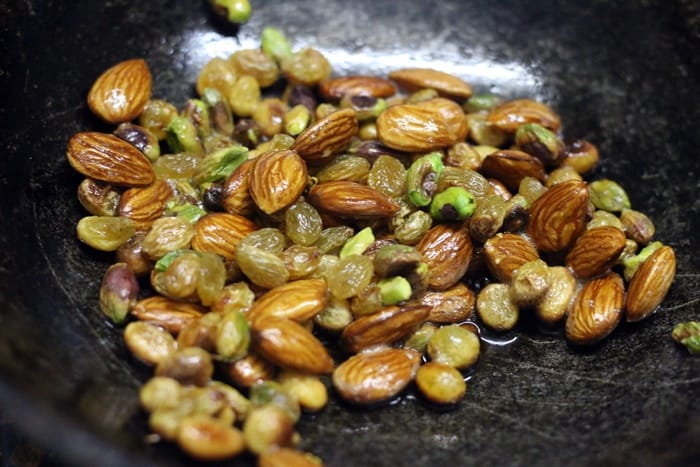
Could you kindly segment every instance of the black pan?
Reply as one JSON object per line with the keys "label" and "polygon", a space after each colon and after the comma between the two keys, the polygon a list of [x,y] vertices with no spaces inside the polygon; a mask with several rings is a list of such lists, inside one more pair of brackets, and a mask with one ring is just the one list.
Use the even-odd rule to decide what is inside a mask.
{"label": "black pan", "polygon": [[[700,318],[699,261],[700,92],[700,8],[695,1],[504,2],[443,0],[439,2],[355,0],[252,1],[254,13],[250,22],[236,31],[216,22],[202,1],[0,1],[0,150],[0,395],[2,415],[68,465],[186,465],[188,461],[170,446],[145,444],[146,420],[136,404],[136,390],[149,373],[127,355],[119,331],[100,316],[96,301],[99,279],[112,258],[83,248],[74,236],[74,226],[83,213],[75,197],[80,178],[67,164],[64,153],[69,135],[82,130],[109,131],[88,112],[85,96],[96,75],[115,62],[134,57],[146,58],[154,75],[154,95],[181,105],[191,94],[197,71],[207,59],[256,44],[263,25],[282,27],[296,46],[312,45],[326,52],[338,72],[382,72],[410,64],[432,66],[461,75],[479,91],[492,90],[510,97],[527,96],[545,100],[561,114],[567,138],[586,138],[598,145],[604,160],[592,177],[611,177],[626,187],[634,206],[655,220],[658,239],[676,248],[679,273],[661,310],[643,323],[620,326],[608,340],[585,352],[568,346],[560,336],[525,325],[509,345],[486,345],[464,401],[455,410],[439,413],[410,397],[373,410],[349,410],[333,399],[326,411],[301,421],[302,447],[318,454],[331,466],[462,465],[680,465],[700,463],[700,360],[674,344],[669,335],[676,322]],[[228,465],[249,465],[254,461],[246,458]]]}

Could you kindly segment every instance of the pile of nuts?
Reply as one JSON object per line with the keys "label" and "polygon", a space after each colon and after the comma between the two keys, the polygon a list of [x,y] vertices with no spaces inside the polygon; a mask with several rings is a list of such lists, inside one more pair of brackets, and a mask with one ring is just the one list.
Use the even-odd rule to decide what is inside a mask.
{"label": "pile of nuts", "polygon": [[[675,274],[674,250],[654,240],[654,223],[632,207],[623,188],[612,180],[583,180],[600,160],[596,147],[583,139],[567,144],[559,137],[560,118],[548,105],[529,99],[503,100],[491,94],[475,95],[461,78],[425,67],[398,69],[387,76],[333,76],[330,62],[313,47],[295,51],[277,29],[265,28],[260,49],[237,50],[230,57],[210,59],[197,78],[197,94],[180,109],[151,95],[152,77],[145,60],[125,60],[102,73],[88,93],[88,106],[99,118],[117,127],[112,134],[89,131],[76,134],[68,141],[67,161],[86,178],[79,186],[78,198],[89,214],[76,225],[79,240],[99,250],[115,252],[116,260],[101,279],[100,308],[113,322],[124,324],[124,342],[135,357],[155,370],[139,393],[155,440],[175,441],[188,455],[205,460],[226,459],[247,451],[259,456],[259,465],[320,465],[320,458],[293,449],[300,439],[293,426],[304,411],[319,411],[327,404],[329,385],[343,400],[360,405],[389,401],[412,385],[431,403],[450,406],[465,397],[465,373],[479,361],[481,328],[508,332],[522,319],[538,319],[546,326],[561,327],[572,345],[592,345],[609,335],[622,319],[636,322],[655,312],[669,290]],[[282,95],[271,95],[268,90],[284,88]]]}

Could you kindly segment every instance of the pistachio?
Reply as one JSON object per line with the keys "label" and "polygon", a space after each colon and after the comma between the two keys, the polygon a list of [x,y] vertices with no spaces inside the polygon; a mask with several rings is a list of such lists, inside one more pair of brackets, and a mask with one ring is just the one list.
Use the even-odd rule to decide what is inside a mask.
{"label": "pistachio", "polygon": [[103,277],[99,294],[99,302],[102,312],[114,322],[119,323],[123,322],[126,318],[131,307],[133,307],[137,301],[137,297],[139,290],[139,286],[135,275],[131,270],[126,263],[116,263],[108,268]]}
{"label": "pistachio", "polygon": [[619,212],[626,208],[630,209],[630,201],[625,191],[618,183],[608,179],[595,180],[589,184],[590,200],[596,208],[611,212]]}
{"label": "pistachio", "polygon": [[386,278],[379,280],[378,285],[380,289],[382,305],[394,305],[409,299],[413,293],[410,282],[406,278],[399,276],[395,276],[390,278]]}
{"label": "pistachio", "polygon": [[644,245],[648,244],[653,238],[655,231],[654,223],[642,212],[630,209],[623,208],[620,214],[620,223],[627,237],[639,244]]}
{"label": "pistachio", "polygon": [[375,241],[375,238],[372,230],[370,227],[366,227],[347,240],[341,249],[339,255],[341,259],[351,255],[355,255],[363,254],[368,247]]}
{"label": "pistachio", "polygon": [[132,123],[125,122],[122,123],[115,129],[114,134],[123,140],[128,142],[145,154],[148,159],[153,163],[160,155],[160,147],[156,135],[146,128]]}
{"label": "pistachio", "polygon": [[206,155],[201,161],[198,166],[197,171],[193,179],[195,185],[202,185],[206,183],[221,182],[228,178],[233,171],[247,159],[248,155],[248,151],[246,147],[238,145],[233,146],[218,150]]}
{"label": "pistachio", "polygon": [[691,321],[687,322],[679,323],[673,327],[672,336],[674,341],[686,347],[687,350],[692,354],[700,354],[700,323],[695,321]]}
{"label": "pistachio", "polygon": [[278,62],[289,57],[292,53],[292,49],[286,36],[279,29],[269,26],[263,28],[261,35],[261,48],[263,52],[267,54]]}
{"label": "pistachio", "polygon": [[545,165],[552,166],[558,165],[565,156],[565,148],[564,144],[557,136],[554,132],[537,123],[527,123],[518,127],[514,136],[516,145],[523,151],[536,157],[542,161]]}
{"label": "pistachio", "polygon": [[656,241],[645,246],[639,253],[630,255],[623,257],[622,262],[624,269],[624,277],[627,282],[631,281],[640,265],[649,258],[652,254],[664,245],[660,242]]}
{"label": "pistachio", "polygon": [[90,178],[86,178],[80,184],[78,188],[78,198],[80,203],[91,215],[98,216],[113,216],[117,215],[120,196],[120,192],[110,185]]}
{"label": "pistachio", "polygon": [[463,220],[471,216],[474,211],[476,204],[475,200],[472,194],[463,187],[453,186],[455,187],[449,187],[435,195],[432,200],[430,206],[430,214],[436,220],[449,222]]}
{"label": "pistachio", "polygon": [[587,174],[596,166],[599,160],[599,154],[595,145],[585,140],[577,140],[565,146],[565,157],[562,162],[562,165],[572,167],[580,174]]}
{"label": "pistachio", "polygon": [[249,391],[249,398],[253,407],[262,407],[269,404],[275,405],[286,413],[293,422],[297,422],[301,414],[301,408],[298,400],[294,397],[277,381],[262,381],[252,386]]}
{"label": "pistachio", "polygon": [[437,181],[443,169],[442,155],[438,152],[432,152],[417,159],[412,163],[407,172],[406,177],[406,185],[409,198],[415,205],[420,207],[429,205],[437,188]]}
{"label": "pistachio", "polygon": [[469,113],[483,111],[487,111],[494,107],[502,102],[501,98],[494,94],[487,93],[483,94],[475,94],[470,97],[463,105],[465,112]]}

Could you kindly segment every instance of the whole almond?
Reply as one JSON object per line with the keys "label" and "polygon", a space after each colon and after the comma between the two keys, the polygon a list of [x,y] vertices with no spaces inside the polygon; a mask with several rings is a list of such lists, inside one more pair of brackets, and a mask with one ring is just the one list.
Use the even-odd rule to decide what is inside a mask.
{"label": "whole almond", "polygon": [[145,155],[129,143],[111,134],[96,132],[81,132],[72,136],[67,147],[67,159],[71,166],[80,173],[88,177],[114,185],[131,187],[144,186],[148,185],[155,180],[155,174],[151,163]]}
{"label": "whole almond", "polygon": [[142,59],[131,59],[116,64],[105,71],[99,76],[90,89],[87,100],[89,107],[96,116],[109,123],[116,124],[132,120],[140,114],[151,96],[152,88],[152,77],[147,63]]}
{"label": "whole almond", "polygon": [[546,176],[543,164],[541,160],[531,155],[519,150],[500,150],[490,154],[483,160],[479,172],[486,177],[499,180],[512,192],[517,192],[521,181],[526,177],[532,177],[544,183]]}
{"label": "whole almond", "polygon": [[159,295],[156,295],[143,299],[136,303],[129,313],[139,320],[154,323],[166,329],[176,335],[190,322],[197,319],[203,315],[207,310],[203,307],[194,303],[184,302],[171,299]]}
{"label": "whole almond", "polygon": [[462,277],[468,269],[473,251],[473,246],[468,231],[463,224],[436,224],[424,235],[415,247],[422,256],[429,269],[428,283],[431,288],[438,290],[448,289],[456,284]]}
{"label": "whole almond", "polygon": [[294,150],[273,150],[257,156],[255,165],[252,167],[249,178],[249,194],[259,209],[266,214],[273,214],[293,204],[299,197],[307,186],[307,168],[303,159]]}
{"label": "whole almond", "polygon": [[357,404],[371,404],[388,400],[397,395],[412,381],[420,364],[420,354],[412,349],[385,348],[372,349],[356,354],[338,366],[332,374],[332,384],[344,400]]}
{"label": "whole almond", "polygon": [[363,76],[359,75],[334,78],[323,82],[319,84],[319,92],[324,99],[331,101],[339,101],[346,96],[368,96],[380,98],[390,97],[396,93],[396,87],[391,81],[384,78],[373,76]]}
{"label": "whole almond", "polygon": [[251,323],[252,336],[255,344],[255,349],[267,360],[283,368],[295,370],[311,374],[324,374],[333,371],[334,363],[323,344],[308,330],[302,325],[289,319],[275,316],[266,316]]}
{"label": "whole almond", "polygon": [[206,215],[198,220],[195,226],[195,232],[190,246],[196,251],[206,251],[218,254],[228,261],[234,260],[237,246],[241,239],[250,233],[258,229],[258,226],[252,221],[245,217],[236,214],[220,213],[215,212]]}
{"label": "whole almond", "polygon": [[326,281],[322,279],[301,279],[296,281],[292,281],[269,290],[254,302],[246,317],[252,322],[260,318],[271,316],[284,317],[302,323],[312,318],[326,307],[330,298]]}
{"label": "whole almond", "polygon": [[385,307],[374,313],[360,317],[345,327],[341,335],[341,342],[348,351],[355,353],[363,349],[381,344],[390,344],[404,337],[414,331],[425,320],[431,308],[421,305],[408,305],[406,306],[391,306]]}
{"label": "whole almond", "polygon": [[485,242],[483,251],[489,271],[494,275],[496,279],[502,282],[510,282],[514,271],[524,264],[540,258],[536,249],[531,242],[521,235],[512,233],[498,233]]}
{"label": "whole almond", "polygon": [[616,273],[611,272],[604,276],[592,279],[585,283],[576,297],[571,310],[566,320],[565,329],[566,338],[572,343],[580,345],[589,345],[598,342],[609,335],[619,323],[622,316],[625,296],[623,279]]}
{"label": "whole almond", "polygon": [[437,70],[429,68],[404,68],[389,73],[389,78],[397,82],[401,87],[410,92],[428,88],[436,91],[442,96],[448,96],[464,99],[469,98],[472,94],[472,89],[467,83],[457,76]]}
{"label": "whole almond", "polygon": [[307,163],[316,164],[326,162],[333,156],[346,149],[350,144],[353,138],[358,132],[359,125],[354,109],[342,109],[331,113],[310,126],[297,137],[290,149],[295,150]]}
{"label": "whole almond", "polygon": [[272,380],[275,376],[277,371],[276,367],[257,353],[249,350],[248,354],[240,359],[230,363],[226,368],[226,373],[233,383],[241,387],[249,388],[256,384],[266,381]]}
{"label": "whole almond", "polygon": [[561,123],[560,118],[551,108],[544,104],[531,99],[518,99],[504,102],[493,108],[487,116],[487,123],[488,123],[503,131],[510,133],[514,133],[520,125],[527,123],[537,123],[555,132],[559,130]]}
{"label": "whole almond", "polygon": [[399,209],[399,205],[388,196],[366,185],[350,181],[331,181],[315,185],[308,193],[307,201],[318,210],[336,217],[353,219],[386,218],[393,216]]}
{"label": "whole almond", "polygon": [[243,216],[249,216],[254,213],[255,205],[249,191],[249,182],[252,169],[256,162],[256,159],[250,159],[245,161],[241,164],[228,176],[223,185],[222,192],[222,204],[225,211],[231,214],[235,214]]}
{"label": "whole almond", "polygon": [[625,234],[618,228],[611,226],[602,226],[585,230],[577,240],[574,246],[566,256],[566,265],[580,278],[589,278],[604,273],[615,265],[626,244]]}
{"label": "whole almond", "polygon": [[394,149],[410,152],[426,152],[451,146],[460,141],[464,140],[468,131],[468,125],[466,117],[461,107],[453,101],[443,98],[435,98],[414,104],[402,104],[391,106],[381,113],[376,121],[378,139],[385,145]]}
{"label": "whole almond", "polygon": [[420,298],[420,303],[431,308],[426,320],[435,323],[456,323],[465,321],[470,318],[473,313],[476,299],[474,292],[462,283],[458,283],[454,286],[444,291],[429,291],[423,294]]}
{"label": "whole almond", "polygon": [[533,202],[530,208],[530,219],[527,231],[537,247],[541,250],[547,252],[557,252],[562,251],[570,247],[584,230],[589,201],[589,192],[587,184],[582,181],[572,180],[552,186]]}
{"label": "whole almond", "polygon": [[627,292],[626,311],[626,320],[630,322],[638,321],[647,317],[655,311],[667,294],[675,276],[676,270],[676,259],[674,250],[668,246],[662,246],[641,264],[630,281]]}
{"label": "whole almond", "polygon": [[157,179],[151,184],[145,187],[130,188],[123,193],[120,199],[118,210],[120,216],[129,218],[133,220],[137,230],[147,230],[154,221],[162,216],[166,203],[172,197],[172,191],[167,182]]}

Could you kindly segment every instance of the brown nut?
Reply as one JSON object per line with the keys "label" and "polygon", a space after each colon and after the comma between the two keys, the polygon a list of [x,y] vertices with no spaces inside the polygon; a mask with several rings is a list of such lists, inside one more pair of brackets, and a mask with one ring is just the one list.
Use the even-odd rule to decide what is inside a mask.
{"label": "brown nut", "polygon": [[235,255],[238,243],[248,234],[258,229],[258,226],[252,221],[240,215],[224,213],[210,213],[200,219],[195,226],[195,233],[190,246],[196,251],[207,251],[221,255],[225,260],[230,261],[235,259]]}
{"label": "brown nut", "polygon": [[252,169],[256,162],[255,158],[245,161],[234,170],[225,181],[222,188],[222,207],[226,212],[243,216],[249,216],[254,213],[255,205],[249,191],[249,182]]}
{"label": "brown nut", "polygon": [[652,314],[657,309],[669,290],[676,273],[676,257],[673,249],[668,246],[662,246],[641,264],[630,281],[627,293],[626,310],[626,320],[630,322],[641,320]]}
{"label": "brown nut", "polygon": [[149,322],[161,326],[174,334],[178,334],[183,327],[191,321],[198,318],[206,312],[205,308],[193,303],[178,301],[161,296],[156,295],[141,300],[137,302],[130,312],[136,319]]}
{"label": "brown nut", "polygon": [[306,188],[307,182],[307,170],[306,165],[300,156],[295,151],[289,150],[273,150],[262,154],[258,156],[249,176],[249,192],[253,200],[260,210],[269,215],[278,212],[294,203]]}
{"label": "brown nut", "polygon": [[475,293],[465,285],[461,283],[458,283],[452,287],[443,291],[429,291],[423,294],[420,298],[420,303],[430,307],[430,312],[425,320],[436,323],[456,323],[466,321],[473,313],[475,305]]}
{"label": "brown nut", "polygon": [[123,193],[120,200],[118,208],[118,212],[120,216],[132,219],[137,230],[147,230],[155,220],[161,217],[165,208],[167,201],[172,197],[172,191],[168,183],[162,180],[155,180],[153,183],[145,187],[130,188]]}
{"label": "brown nut", "polygon": [[388,218],[394,215],[399,209],[399,205],[391,198],[381,192],[359,183],[350,181],[333,181],[316,184],[308,193],[307,201],[318,210],[335,217],[355,219],[380,218]]}
{"label": "brown nut", "polygon": [[480,171],[485,177],[499,180],[512,192],[517,192],[521,181],[526,177],[532,177],[544,183],[546,175],[543,164],[538,158],[524,152],[516,150],[500,150],[488,155],[482,162]]}
{"label": "brown nut", "polygon": [[422,256],[429,269],[428,285],[432,288],[438,290],[448,289],[457,283],[467,271],[473,251],[473,246],[467,229],[461,224],[439,224],[434,226],[424,235],[415,247]]}
{"label": "brown nut", "polygon": [[518,99],[507,101],[491,109],[487,117],[487,122],[503,131],[510,133],[514,133],[521,124],[528,123],[537,123],[555,132],[559,130],[561,123],[560,118],[551,108],[544,104],[530,99]]}
{"label": "brown nut", "polygon": [[501,282],[510,282],[514,271],[524,264],[528,262],[539,258],[539,254],[530,241],[521,235],[510,233],[499,233],[485,242],[484,247],[484,254],[489,271]]}
{"label": "brown nut", "polygon": [[319,92],[324,99],[330,101],[339,101],[346,96],[368,96],[380,98],[390,97],[396,93],[396,88],[392,82],[384,78],[373,76],[347,76],[327,80],[319,84]]}
{"label": "brown nut", "polygon": [[345,327],[341,335],[341,341],[346,349],[355,353],[367,348],[381,344],[390,344],[413,332],[426,318],[430,310],[428,306],[414,305],[406,306],[388,306],[374,313],[360,317]]}
{"label": "brown nut", "polygon": [[609,335],[618,324],[622,316],[625,297],[623,279],[617,274],[611,272],[604,276],[590,280],[584,284],[575,299],[571,311],[567,317],[565,327],[566,338],[572,343],[580,345],[590,345],[598,342]]}
{"label": "brown nut", "polygon": [[115,124],[132,120],[142,112],[151,95],[152,87],[152,78],[147,63],[142,59],[131,59],[116,64],[105,71],[99,76],[92,86],[87,97],[88,106],[94,114],[106,122]]}
{"label": "brown nut", "polygon": [[625,234],[618,228],[610,226],[603,226],[585,230],[577,240],[574,246],[566,256],[566,265],[580,278],[588,278],[605,273],[616,263],[626,244]]}
{"label": "brown nut", "polygon": [[457,76],[430,68],[403,68],[389,73],[389,78],[397,82],[401,87],[410,92],[417,91],[423,89],[434,89],[440,96],[453,97],[463,99],[468,99],[472,94],[472,89],[467,83]]}
{"label": "brown nut", "polygon": [[323,163],[349,146],[353,137],[357,134],[359,126],[356,114],[352,109],[342,109],[331,113],[312,124],[297,137],[290,149],[294,150],[307,162],[313,164]]}
{"label": "brown nut", "polygon": [[252,323],[258,319],[271,316],[284,317],[302,323],[312,318],[326,307],[330,298],[326,281],[322,279],[303,279],[292,281],[268,291],[254,302],[246,317]]}

